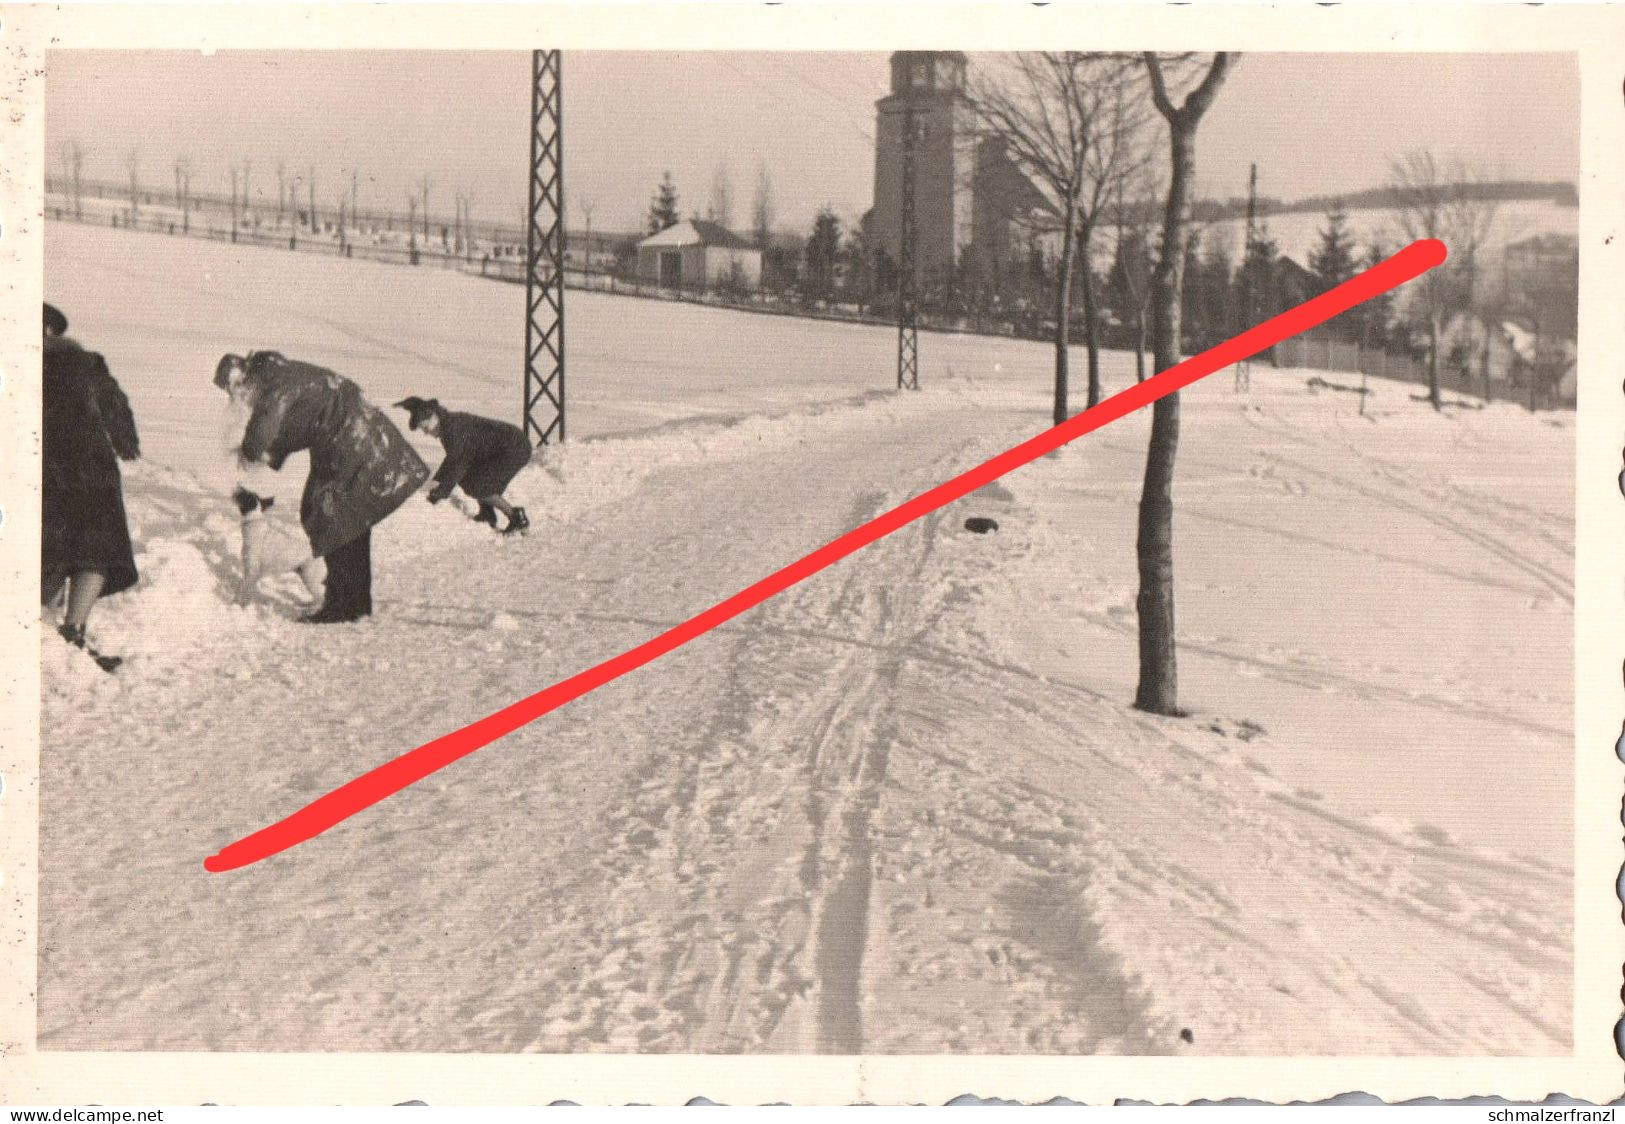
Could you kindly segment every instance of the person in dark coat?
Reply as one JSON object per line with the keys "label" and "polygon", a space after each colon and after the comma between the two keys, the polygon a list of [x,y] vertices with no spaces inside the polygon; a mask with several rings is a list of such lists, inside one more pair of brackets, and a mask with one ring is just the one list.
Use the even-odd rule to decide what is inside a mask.
{"label": "person in dark coat", "polygon": [[246,465],[264,460],[275,471],[295,452],[309,450],[310,468],[301,502],[300,517],[314,555],[327,563],[326,595],[320,611],[300,619],[310,623],[340,623],[359,619],[372,613],[370,540],[372,527],[394,512],[428,477],[428,468],[393,423],[379,409],[365,400],[356,384],[325,368],[289,359],[274,351],[257,351],[243,357],[227,354],[218,363],[214,381],[251,411],[238,454]]}
{"label": "person in dark coat", "polygon": [[[60,634],[77,647],[86,648],[85,631],[90,612],[100,597],[113,595],[135,586],[138,578],[124,505],[119,460],[133,461],[140,456],[139,438],[130,404],[100,355],[86,350],[66,335],[67,319],[59,310],[45,304],[42,373],[42,501],[41,584],[42,604],[54,605],[66,586],[67,604]],[[110,672],[122,661],[89,651]]]}
{"label": "person in dark coat", "polygon": [[495,527],[497,510],[508,519],[503,534],[525,531],[530,525],[524,508],[512,505],[502,495],[513,479],[530,461],[533,453],[525,433],[515,425],[471,414],[449,411],[436,400],[412,396],[394,404],[409,411],[409,426],[439,439],[447,456],[433,477],[437,485],[428,494],[429,503],[442,502],[458,485],[479,504],[475,520]]}

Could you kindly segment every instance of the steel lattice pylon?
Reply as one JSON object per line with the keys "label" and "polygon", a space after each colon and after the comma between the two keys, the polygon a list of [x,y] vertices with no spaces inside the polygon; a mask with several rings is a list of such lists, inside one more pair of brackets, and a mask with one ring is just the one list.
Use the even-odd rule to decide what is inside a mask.
{"label": "steel lattice pylon", "polygon": [[523,410],[525,431],[535,444],[565,439],[564,272],[564,206],[562,164],[562,79],[560,51],[533,51],[531,163],[527,241],[525,390]]}
{"label": "steel lattice pylon", "polygon": [[915,152],[916,130],[914,106],[908,105],[905,109],[903,126],[898,291],[898,344],[897,389],[918,390],[917,302],[915,252]]}

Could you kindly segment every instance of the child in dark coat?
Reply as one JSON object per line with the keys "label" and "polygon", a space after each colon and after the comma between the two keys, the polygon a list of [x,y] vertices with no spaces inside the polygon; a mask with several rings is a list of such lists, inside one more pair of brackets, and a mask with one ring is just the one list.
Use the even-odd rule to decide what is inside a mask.
{"label": "child in dark coat", "polygon": [[530,523],[524,509],[509,503],[502,495],[517,473],[530,462],[532,451],[525,433],[514,425],[470,414],[446,410],[437,400],[411,396],[395,404],[409,412],[409,426],[439,439],[446,452],[445,459],[434,475],[435,486],[428,494],[429,503],[444,501],[458,485],[480,505],[475,520],[496,527],[496,512],[500,510],[509,521],[502,534],[526,531]]}

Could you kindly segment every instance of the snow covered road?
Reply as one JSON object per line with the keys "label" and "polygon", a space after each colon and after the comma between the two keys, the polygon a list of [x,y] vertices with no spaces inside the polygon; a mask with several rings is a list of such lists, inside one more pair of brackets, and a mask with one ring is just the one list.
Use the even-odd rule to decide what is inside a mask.
{"label": "snow covered road", "polygon": [[[1133,502],[1143,461],[1144,418],[1131,418],[892,536],[675,653],[570,705],[286,854],[225,876],[203,873],[203,856],[400,752],[634,644],[1044,424],[1041,347],[929,336],[921,395],[873,394],[885,332],[806,357],[801,334],[853,330],[601,297],[582,301],[581,346],[619,390],[616,425],[550,454],[515,485],[537,525],[526,540],[500,541],[448,509],[413,501],[377,536],[378,616],[364,624],[312,629],[292,623],[291,584],[248,610],[231,606],[236,524],[194,431],[208,402],[168,388],[226,342],[146,325],[102,260],[112,242],[159,293],[202,255],[240,253],[252,270],[307,269],[309,283],[237,302],[281,309],[287,352],[356,372],[376,401],[438,379],[473,398],[436,320],[416,332],[361,304],[324,316],[428,357],[412,378],[300,345],[302,316],[340,286],[347,263],[54,227],[48,282],[114,368],[155,438],[126,481],[145,584],[97,611],[103,644],[132,658],[110,678],[48,642],[43,651],[40,1044],[49,1049],[140,1049],[1424,1054],[1565,1052],[1570,1030],[1572,430],[1501,407],[1434,418],[1382,383],[1374,422],[1296,373],[1258,370],[1246,399],[1215,379],[1189,393],[1176,524],[1185,720],[1133,712]],[[412,304],[473,322],[511,289],[399,269]],[[756,355],[758,378],[649,391],[626,348],[732,371]],[[671,329],[651,338],[611,330],[648,312]],[[992,536],[963,530],[971,514],[999,520]]]}

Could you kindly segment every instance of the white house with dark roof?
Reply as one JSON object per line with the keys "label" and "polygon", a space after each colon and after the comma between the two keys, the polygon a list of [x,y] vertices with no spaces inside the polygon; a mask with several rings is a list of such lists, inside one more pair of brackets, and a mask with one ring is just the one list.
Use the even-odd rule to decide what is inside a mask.
{"label": "white house with dark roof", "polygon": [[641,281],[665,288],[711,289],[727,283],[754,290],[760,284],[762,253],[760,248],[717,223],[698,219],[687,219],[643,239],[638,245],[638,274]]}

